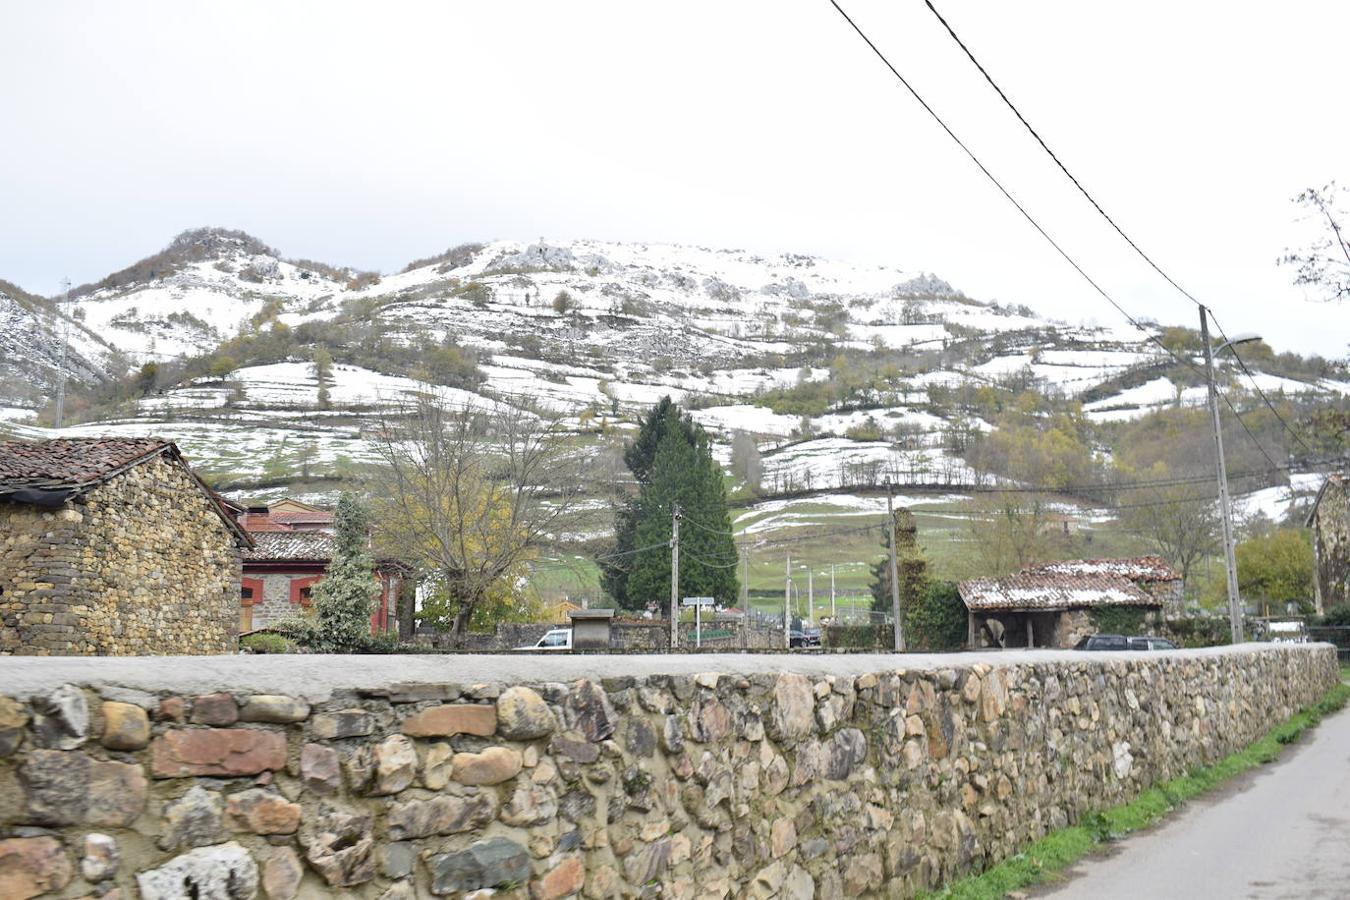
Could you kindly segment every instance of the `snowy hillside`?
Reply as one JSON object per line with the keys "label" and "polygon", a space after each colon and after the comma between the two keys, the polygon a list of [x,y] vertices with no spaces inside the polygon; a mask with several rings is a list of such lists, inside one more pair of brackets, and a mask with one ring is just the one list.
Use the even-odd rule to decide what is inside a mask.
{"label": "snowy hillside", "polygon": [[[183,234],[162,252],[75,292],[65,325],[42,304],[0,293],[0,427],[22,435],[50,434],[31,420],[51,397],[63,326],[70,334],[69,375],[87,385],[125,369],[207,355],[238,335],[322,332],[337,361],[322,404],[310,344],[297,344],[291,353],[156,387],[116,411],[66,429],[66,433],[161,434],[175,438],[209,475],[247,490],[284,489],[285,478],[339,476],[372,455],[364,436],[381,409],[424,387],[419,348],[448,341],[472,354],[475,378],[440,388],[458,402],[525,404],[564,411],[581,435],[623,434],[641,408],[667,394],[681,402],[719,439],[718,455],[727,461],[732,432],[750,432],[762,448],[764,487],[781,492],[858,485],[880,480],[966,484],[974,475],[944,437],[955,423],[932,399],[934,391],[1020,379],[1041,390],[1088,398],[1084,408],[1098,422],[1132,418],[1165,404],[1203,402],[1203,393],[1148,373],[1166,358],[1134,329],[1073,326],[968,298],[947,282],[922,270],[700,247],[589,241],[466,245],[385,276],[283,258],[248,234],[208,229]],[[766,396],[832,377],[828,365],[842,351],[899,360],[905,369],[873,403],[801,413],[773,408]],[[1261,374],[1269,391],[1350,394],[1350,384],[1330,380],[1308,383]],[[965,419],[962,428],[988,430],[989,422]]]}

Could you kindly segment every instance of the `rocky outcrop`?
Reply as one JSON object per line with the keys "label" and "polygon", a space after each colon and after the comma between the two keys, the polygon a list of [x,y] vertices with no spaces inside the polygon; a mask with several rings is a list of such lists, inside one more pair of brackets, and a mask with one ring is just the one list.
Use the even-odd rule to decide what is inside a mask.
{"label": "rocky outcrop", "polygon": [[[1003,653],[996,666],[964,656],[892,657],[894,668],[829,675],[782,671],[784,657],[765,657],[764,672],[748,674],[638,675],[560,683],[375,684],[321,699],[220,691],[187,698],[170,693],[70,685],[35,696],[0,698],[0,895],[244,898],[335,895],[374,898],[465,896],[484,889],[520,898],[909,896],[1006,858],[1046,833],[1245,745],[1334,685],[1339,677],[1334,649],[1319,644],[1249,647],[1103,658],[1067,654],[1059,661]],[[829,670],[849,672],[848,657],[838,657]]]}

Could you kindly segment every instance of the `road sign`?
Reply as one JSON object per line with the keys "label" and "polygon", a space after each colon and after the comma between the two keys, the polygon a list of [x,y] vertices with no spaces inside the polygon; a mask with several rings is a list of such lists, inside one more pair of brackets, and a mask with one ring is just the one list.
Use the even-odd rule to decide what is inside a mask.
{"label": "road sign", "polygon": [[681,602],[682,606],[695,608],[696,620],[696,647],[701,649],[701,612],[703,608],[715,606],[715,598],[711,597],[684,597]]}
{"label": "road sign", "polygon": [[684,597],[681,602],[681,605],[687,607],[710,607],[715,605],[715,597]]}

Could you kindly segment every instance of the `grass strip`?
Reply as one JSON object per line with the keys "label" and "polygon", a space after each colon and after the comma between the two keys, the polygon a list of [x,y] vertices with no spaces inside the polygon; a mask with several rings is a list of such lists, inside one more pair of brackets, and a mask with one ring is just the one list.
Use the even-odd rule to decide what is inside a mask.
{"label": "grass strip", "polygon": [[996,900],[1017,889],[1056,878],[1066,868],[1102,844],[1154,824],[1189,799],[1206,792],[1241,773],[1277,759],[1284,745],[1290,744],[1327,715],[1343,708],[1350,699],[1350,685],[1342,683],[1330,690],[1323,698],[1289,718],[1253,743],[1210,766],[1198,767],[1187,774],[1150,788],[1128,803],[1084,816],[1078,824],[1049,833],[1026,849],[980,874],[967,877],[923,897],[946,900]]}

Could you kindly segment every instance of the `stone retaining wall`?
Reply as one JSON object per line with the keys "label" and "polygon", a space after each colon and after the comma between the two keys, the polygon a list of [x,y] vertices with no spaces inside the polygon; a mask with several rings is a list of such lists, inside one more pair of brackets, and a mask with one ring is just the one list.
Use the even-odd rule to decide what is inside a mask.
{"label": "stone retaining wall", "polygon": [[[0,896],[179,898],[471,896],[487,888],[504,897],[825,897],[911,894],[1001,860],[1050,830],[1239,748],[1327,691],[1339,678],[1334,649],[1326,645],[1248,645],[1239,648],[1171,653],[1034,656],[860,657],[831,659],[835,674],[802,675],[803,657],[763,657],[762,672],[656,675],[663,658],[629,664],[630,675],[555,683],[474,682],[475,657],[449,659],[458,682],[376,683],[314,695],[297,686],[295,696],[231,690],[182,697],[165,674],[164,690],[115,687],[92,680],[0,699]],[[305,665],[348,666],[341,657]],[[167,674],[171,661],[145,660]],[[583,658],[555,670],[579,671]]]}

